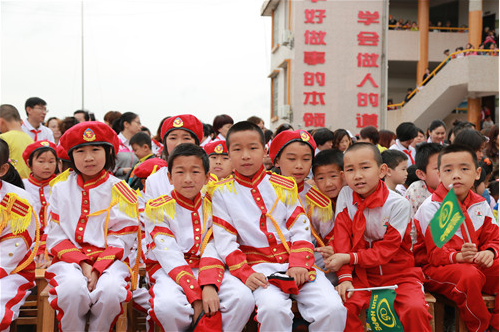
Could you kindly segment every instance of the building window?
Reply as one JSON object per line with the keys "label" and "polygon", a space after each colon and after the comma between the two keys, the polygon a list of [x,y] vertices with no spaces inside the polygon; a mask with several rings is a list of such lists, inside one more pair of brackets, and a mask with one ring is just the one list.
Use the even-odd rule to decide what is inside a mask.
{"label": "building window", "polygon": [[286,105],[290,105],[290,78],[291,80],[290,73],[290,66],[291,60],[289,59],[285,59],[278,67],[282,69],[283,85],[283,104]]}
{"label": "building window", "polygon": [[277,8],[274,11],[273,9],[272,20],[272,26],[273,30],[272,37],[272,46],[273,48],[278,45],[279,41],[279,30],[280,32],[279,25],[279,14]]}
{"label": "building window", "polygon": [[279,104],[278,100],[279,90],[279,81],[278,83],[279,75],[279,70],[274,70],[268,77],[272,78],[271,79],[271,121],[276,121],[278,118],[278,110]]}

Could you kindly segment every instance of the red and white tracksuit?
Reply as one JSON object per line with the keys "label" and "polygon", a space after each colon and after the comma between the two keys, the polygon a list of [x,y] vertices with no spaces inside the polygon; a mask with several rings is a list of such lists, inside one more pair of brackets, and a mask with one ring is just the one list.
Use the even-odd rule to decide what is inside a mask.
{"label": "red and white tracksuit", "polygon": [[[212,197],[215,247],[228,266],[231,274],[237,277],[244,283],[251,274],[258,272],[267,276],[278,271],[286,272],[289,267],[302,267],[317,274],[315,282],[307,282],[301,287],[298,295],[285,294],[278,286],[270,285],[266,288],[259,287],[253,293],[257,308],[257,318],[261,331],[292,331],[293,315],[291,311],[292,297],[297,301],[299,310],[303,318],[310,323],[309,331],[340,331],[344,329],[346,311],[338,294],[322,272],[313,269],[314,255],[309,221],[300,204],[294,181],[281,176],[268,174],[262,167],[251,180],[235,172],[234,178],[219,182]],[[290,250],[290,254],[281,241],[278,231],[273,224],[271,217],[274,219]]]}
{"label": "red and white tracksuit", "polygon": [[[49,302],[56,311],[61,331],[84,331],[88,313],[90,312],[89,331],[110,331],[122,311],[121,303],[130,301],[132,295],[129,289],[130,271],[128,266],[124,261],[128,255],[137,236],[138,228],[138,219],[121,210],[121,206],[129,204],[132,211],[137,208],[135,193],[122,181],[103,170],[96,178],[86,182],[72,170],[66,180],[62,180],[53,186],[50,201],[50,226],[47,238],[47,248],[54,258],[52,264],[47,270],[45,276],[53,287],[49,292]],[[80,262],[88,262],[99,275],[96,287],[91,293],[87,287],[87,279],[83,274],[80,266]],[[113,196],[121,200],[118,204],[111,206]],[[109,208],[109,219],[106,226],[107,210]],[[127,196],[131,202],[122,200]]]}
{"label": "red and white tracksuit", "polygon": [[[415,255],[420,261],[427,279],[425,286],[429,291],[440,293],[456,303],[460,311],[460,316],[464,321],[469,331],[485,331],[490,326],[498,330],[498,307],[498,296],[496,297],[494,312],[490,314],[482,298],[481,292],[494,295],[498,294],[499,282],[499,230],[494,218],[490,207],[484,198],[470,191],[464,202],[460,204],[466,218],[451,240],[439,248],[434,244],[429,224],[434,215],[440,207],[442,202],[448,191],[441,183],[432,196],[426,199],[415,215],[415,222],[417,229],[418,241],[415,247]],[[458,263],[455,256],[460,252],[463,244],[469,241],[465,227],[469,232],[472,242],[476,244],[478,251],[491,250],[494,254],[493,266],[487,268],[481,267],[473,263]]]}

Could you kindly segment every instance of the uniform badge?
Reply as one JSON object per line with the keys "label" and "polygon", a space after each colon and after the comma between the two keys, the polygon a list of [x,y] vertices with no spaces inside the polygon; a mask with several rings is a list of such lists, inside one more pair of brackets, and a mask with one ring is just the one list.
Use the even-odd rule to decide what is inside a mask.
{"label": "uniform badge", "polygon": [[308,142],[310,138],[307,132],[305,131],[301,131],[300,134],[301,139],[305,142]]}
{"label": "uniform badge", "polygon": [[387,227],[389,223],[389,217],[386,217],[382,219],[382,225],[383,227]]}
{"label": "uniform badge", "polygon": [[92,129],[88,128],[84,131],[83,135],[83,139],[88,142],[94,141],[96,138],[96,136]]}
{"label": "uniform badge", "polygon": [[309,272],[309,277],[308,275],[309,282],[314,282],[316,279],[316,273],[313,273]]}
{"label": "uniform badge", "polygon": [[50,146],[50,143],[46,141],[41,141],[40,143],[41,145],[46,147]]}
{"label": "uniform badge", "polygon": [[178,128],[183,126],[183,122],[181,118],[177,117],[173,122],[172,126],[173,124],[173,128],[174,127]]}
{"label": "uniform badge", "polygon": [[220,144],[216,146],[214,150],[214,152],[218,154],[222,154],[223,153],[223,149],[222,144]]}

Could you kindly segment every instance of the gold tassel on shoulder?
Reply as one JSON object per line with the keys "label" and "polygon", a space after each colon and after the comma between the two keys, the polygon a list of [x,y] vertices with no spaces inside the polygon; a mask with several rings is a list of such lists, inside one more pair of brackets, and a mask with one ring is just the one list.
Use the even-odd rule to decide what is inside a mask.
{"label": "gold tassel on shoulder", "polygon": [[155,199],[148,201],[145,207],[145,213],[148,218],[154,223],[159,222],[164,222],[164,215],[167,214],[171,219],[175,218],[176,214],[176,207],[175,200],[167,195],[163,195]]}
{"label": "gold tassel on shoulder", "polygon": [[33,209],[27,200],[19,197],[19,196],[13,193],[8,193],[0,203],[0,215],[2,219],[0,225],[2,231],[10,221],[11,232],[16,235],[25,231],[30,225],[33,212]]}
{"label": "gold tassel on shoulder", "polygon": [[65,171],[59,174],[53,179],[49,182],[49,184],[51,188],[57,183],[65,181],[68,179],[69,175],[71,169],[66,169]]}
{"label": "gold tassel on shoulder", "polygon": [[138,203],[137,194],[124,182],[126,181],[121,181],[113,186],[111,196],[111,205],[119,204],[118,205],[119,210],[123,212],[132,218],[138,218]]}

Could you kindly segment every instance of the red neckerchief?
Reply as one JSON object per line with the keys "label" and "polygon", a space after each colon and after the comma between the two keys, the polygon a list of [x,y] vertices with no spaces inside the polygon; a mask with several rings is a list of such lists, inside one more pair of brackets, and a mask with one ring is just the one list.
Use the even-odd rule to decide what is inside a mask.
{"label": "red neckerchief", "polygon": [[[481,196],[476,194],[470,190],[467,196],[462,203],[459,200],[460,207],[464,215],[465,219],[460,227],[464,243],[469,241],[465,227],[467,227],[468,233],[470,237],[471,242],[478,244],[477,234],[476,233],[474,227],[467,210],[471,206],[484,200],[486,200]],[[445,186],[441,182],[440,184],[433,194],[432,196],[432,200],[438,202],[442,202],[448,192]]]}
{"label": "red neckerchief", "polygon": [[366,226],[366,219],[363,212],[367,208],[372,209],[370,208],[380,207],[384,205],[386,201],[389,194],[389,190],[383,181],[379,179],[379,184],[374,192],[366,198],[364,199],[357,193],[353,191],[353,204],[356,204],[357,210],[354,216],[352,223],[353,240],[352,251],[353,252],[357,251],[364,243],[364,234]]}
{"label": "red neckerchief", "polygon": [[34,141],[36,142],[38,137],[37,137],[40,132],[41,134],[41,130],[31,129],[30,132],[34,133]]}
{"label": "red neckerchief", "polygon": [[411,161],[412,165],[416,164],[415,163],[413,156],[412,158],[411,150],[409,149],[405,149],[402,151],[406,154],[407,154]]}

